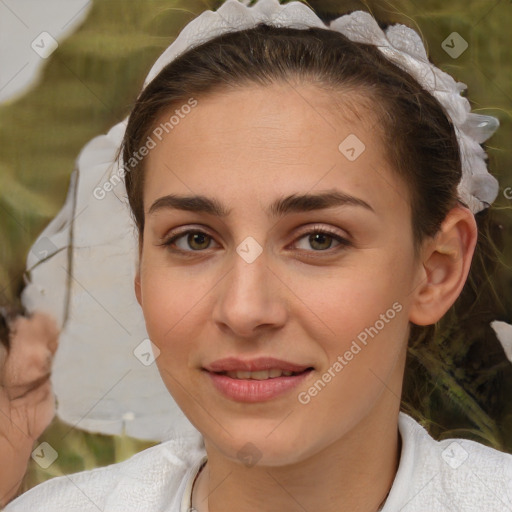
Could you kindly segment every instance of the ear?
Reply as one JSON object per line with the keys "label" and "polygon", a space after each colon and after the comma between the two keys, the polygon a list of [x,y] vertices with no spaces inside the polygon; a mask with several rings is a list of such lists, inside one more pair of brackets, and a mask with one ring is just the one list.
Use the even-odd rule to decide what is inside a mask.
{"label": "ear", "polygon": [[431,325],[440,320],[453,304],[460,294],[466,281],[477,240],[477,227],[473,213],[467,208],[457,204],[447,215],[440,228],[439,232],[433,237],[427,240],[421,252],[421,266],[418,284],[413,292],[414,297],[411,305],[409,319],[412,323],[419,325]]}

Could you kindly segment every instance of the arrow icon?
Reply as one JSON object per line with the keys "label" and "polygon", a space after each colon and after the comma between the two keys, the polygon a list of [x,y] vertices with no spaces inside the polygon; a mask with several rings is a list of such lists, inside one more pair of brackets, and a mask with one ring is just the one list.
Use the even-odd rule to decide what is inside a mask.
{"label": "arrow icon", "polygon": [[146,366],[153,364],[155,360],[159,357],[160,351],[158,347],[152,343],[150,339],[146,338],[134,349],[133,353],[142,364]]}
{"label": "arrow icon", "polygon": [[464,448],[456,442],[452,442],[448,447],[444,449],[442,453],[442,457],[447,464],[453,469],[456,469],[463,464],[466,459],[468,458],[468,454]]}
{"label": "arrow icon", "polygon": [[262,253],[263,249],[260,245],[254,238],[249,236],[242,241],[236,248],[237,253],[249,264],[256,260],[259,256]]}
{"label": "arrow icon", "polygon": [[251,467],[255,465],[261,458],[262,454],[258,448],[252,443],[248,442],[241,448],[237,454],[237,458],[243,462],[247,467]]}
{"label": "arrow icon", "polygon": [[45,31],[39,34],[31,43],[31,47],[41,58],[46,59],[57,49],[59,45],[56,39],[51,36],[52,35]]}
{"label": "arrow icon", "polygon": [[343,154],[345,158],[350,161],[355,161],[365,150],[365,146],[363,142],[354,134],[349,134],[338,146],[339,151]]}
{"label": "arrow icon", "polygon": [[56,450],[47,442],[43,442],[32,451],[31,457],[41,468],[46,469],[58,458],[58,454]]}
{"label": "arrow icon", "polygon": [[443,49],[451,58],[456,59],[465,52],[468,47],[468,42],[457,32],[453,32],[448,35],[444,41],[442,41],[441,46]]}

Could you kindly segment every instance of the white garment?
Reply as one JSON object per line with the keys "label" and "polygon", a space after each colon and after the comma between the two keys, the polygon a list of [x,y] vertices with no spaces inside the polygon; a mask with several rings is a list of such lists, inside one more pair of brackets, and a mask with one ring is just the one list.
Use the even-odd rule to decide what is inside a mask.
{"label": "white garment", "polygon": [[[473,441],[460,439],[434,440],[423,427],[405,413],[400,412],[398,422],[402,445],[399,467],[382,512],[512,512],[512,455],[498,451]],[[53,479],[32,489],[9,504],[4,511],[9,512],[189,512],[192,483],[206,456],[202,440],[192,436],[164,442],[135,455],[126,461],[106,467]]]}

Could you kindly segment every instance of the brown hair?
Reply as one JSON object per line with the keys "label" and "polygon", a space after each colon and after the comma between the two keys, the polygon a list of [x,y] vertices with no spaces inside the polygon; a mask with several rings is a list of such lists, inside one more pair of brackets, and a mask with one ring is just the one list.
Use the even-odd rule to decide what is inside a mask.
{"label": "brown hair", "polygon": [[[278,28],[260,23],[254,28],[224,34],[188,50],[165,67],[140,94],[131,113],[121,149],[124,162],[128,161],[143,145],[160,117],[177,104],[185,104],[188,99],[249,84],[267,85],[281,81],[295,80],[318,86],[335,94],[350,92],[363,99],[361,106],[371,109],[386,150],[387,160],[409,187],[414,245],[417,250],[424,238],[435,235],[450,209],[458,203],[457,187],[462,175],[458,142],[452,124],[440,103],[408,74],[385,58],[376,46],[353,42],[337,31],[318,28],[300,29]],[[479,239],[469,279],[453,310],[461,303],[463,307],[480,295],[481,280],[488,279],[495,258],[487,228],[479,233]],[[144,183],[144,158],[124,175],[128,199],[139,234],[139,245],[141,249],[144,227],[143,187]],[[434,339],[435,325],[424,328],[412,325],[410,347],[419,341],[431,361],[432,350],[440,351],[427,341]],[[428,368],[416,351],[410,350],[405,379],[416,379],[418,365]],[[422,403],[412,386],[404,386],[404,395],[412,408],[419,417]],[[430,394],[437,385],[439,374],[429,369],[432,385],[428,391],[422,383],[422,395]],[[487,224],[488,210],[476,215],[479,230]],[[476,420],[469,411],[467,416],[481,426],[485,421]]]}
{"label": "brown hair", "polygon": [[[305,81],[333,92],[354,92],[370,101],[387,151],[387,159],[409,186],[415,247],[426,236],[434,236],[448,211],[457,203],[457,185],[461,177],[461,164],[455,132],[441,105],[410,76],[392,63],[373,45],[352,42],[342,34],[332,30],[317,28],[302,29],[278,28],[261,23],[253,28],[221,35],[186,52],[166,66],[141,93],[130,115],[122,147],[123,161],[128,162],[144,143],[159,117],[173,105],[186,102],[188,98],[250,83],[264,85],[283,80],[296,79]],[[143,187],[144,183],[144,159],[124,175],[130,206],[142,241],[144,225]]]}

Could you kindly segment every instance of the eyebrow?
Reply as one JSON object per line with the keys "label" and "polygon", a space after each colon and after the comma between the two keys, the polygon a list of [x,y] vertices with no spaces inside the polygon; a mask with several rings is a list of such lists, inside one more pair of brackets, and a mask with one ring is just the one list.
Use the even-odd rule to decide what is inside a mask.
{"label": "eyebrow", "polygon": [[[345,206],[352,206],[361,207],[375,213],[374,209],[364,200],[337,190],[333,190],[316,194],[294,194],[276,199],[265,212],[271,217],[281,217],[290,213],[312,211]],[[163,209],[173,209],[208,214],[223,218],[229,216],[231,210],[215,199],[200,195],[192,195],[188,196],[171,194],[158,198],[151,206],[148,211],[149,216]]]}

